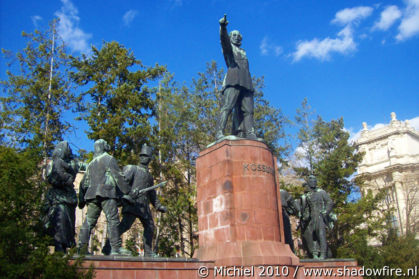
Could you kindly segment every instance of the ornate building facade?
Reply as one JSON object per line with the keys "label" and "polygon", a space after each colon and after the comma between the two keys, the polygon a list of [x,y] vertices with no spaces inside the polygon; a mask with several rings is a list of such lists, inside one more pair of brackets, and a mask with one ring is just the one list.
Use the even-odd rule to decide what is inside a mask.
{"label": "ornate building facade", "polygon": [[366,122],[363,123],[363,130],[359,138],[356,143],[360,151],[365,153],[363,160],[359,166],[357,175],[362,176],[365,180],[365,190],[370,189],[375,193],[385,190],[389,190],[383,206],[383,211],[389,208],[393,208],[393,225],[397,228],[400,235],[404,235],[410,232],[415,233],[419,238],[419,131],[415,130],[407,121],[398,121],[396,115],[393,111],[391,114],[391,120],[389,124],[379,128],[368,130]]}

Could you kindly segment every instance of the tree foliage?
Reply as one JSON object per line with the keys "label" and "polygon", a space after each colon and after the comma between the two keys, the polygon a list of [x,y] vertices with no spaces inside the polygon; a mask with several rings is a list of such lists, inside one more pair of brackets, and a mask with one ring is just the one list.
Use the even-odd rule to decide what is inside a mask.
{"label": "tree foliage", "polygon": [[203,137],[202,133],[195,129],[199,117],[193,112],[193,104],[190,100],[193,98],[186,87],[179,88],[173,80],[173,76],[168,74],[162,82],[158,94],[158,107],[157,112],[159,127],[155,138],[156,144],[159,148],[159,158],[158,165],[153,166],[153,170],[158,171],[155,176],[161,176],[170,182],[163,191],[162,201],[169,209],[167,213],[161,215],[161,222],[159,239],[159,243],[161,252],[168,256],[173,256],[175,252],[175,247],[178,246],[184,256],[192,257],[196,246],[196,240],[194,236],[197,220],[196,209],[194,205],[195,187],[194,174],[195,176],[194,161],[199,151],[199,147]]}
{"label": "tree foliage", "polygon": [[284,128],[290,123],[287,117],[282,112],[280,108],[273,107],[270,103],[264,96],[263,90],[265,85],[264,84],[264,77],[258,77],[253,79],[253,84],[255,85],[254,102],[254,123],[256,136],[262,137],[274,154],[280,161],[284,161],[284,157],[287,155],[290,147],[285,140],[286,134]]}
{"label": "tree foliage", "polygon": [[306,172],[313,169],[313,162],[315,153],[314,150],[314,146],[315,144],[313,136],[313,129],[314,121],[312,118],[314,111],[308,103],[307,97],[303,99],[301,106],[301,108],[298,108],[295,118],[297,125],[300,127],[298,132],[297,137],[299,141],[299,148],[301,148],[303,152],[298,153],[294,154],[297,158],[296,159],[304,162],[307,166],[294,166],[295,171],[300,175],[306,177],[310,174]]}
{"label": "tree foliage", "polygon": [[39,170],[38,163],[42,158],[29,150],[25,152],[17,152],[13,148],[0,146],[0,278],[92,278],[92,271],[85,273],[77,269],[82,265],[79,259],[72,264],[68,264],[72,254],[63,257],[62,253],[50,254],[49,249],[51,239],[44,236],[41,221],[42,194],[45,190],[46,186],[39,177]]}
{"label": "tree foliage", "polygon": [[2,50],[8,60],[7,80],[2,80],[1,83],[4,93],[0,99],[1,113],[0,127],[2,136],[0,142],[0,278],[92,278],[92,272],[85,273],[80,271],[81,260],[75,260],[70,264],[72,253],[63,257],[62,253],[50,253],[51,239],[45,233],[41,224],[41,213],[42,199],[47,187],[40,176],[42,167],[40,163],[50,155],[55,143],[62,140],[64,135],[70,128],[70,124],[64,120],[64,114],[71,109],[77,99],[70,89],[71,83],[68,78],[68,64],[69,60],[64,43],[55,32],[55,20],[45,32],[36,30],[32,33],[21,33],[27,42],[26,47],[15,55],[8,51]]}
{"label": "tree foliage", "polygon": [[366,195],[362,196],[358,201],[345,204],[338,216],[339,234],[340,238],[336,244],[336,253],[338,257],[345,258],[355,258],[358,260],[358,264],[370,267],[378,267],[382,266],[383,262],[382,258],[378,256],[379,250],[376,246],[369,245],[369,241],[373,238],[380,238],[383,231],[386,227],[383,217],[376,213],[380,211],[379,206],[386,192],[383,192],[374,196],[370,190]]}
{"label": "tree foliage", "polygon": [[[70,82],[68,78],[68,66],[69,59],[64,44],[55,31],[55,20],[51,25],[49,30],[43,32],[36,30],[32,33],[22,32],[22,36],[27,40],[26,48],[14,55],[9,51],[1,50],[9,60],[9,68],[6,72],[8,79],[0,81],[5,95],[0,100],[2,109],[1,114],[2,119],[0,129],[7,136],[2,140],[13,146],[23,148],[27,147],[36,148],[40,151],[43,150],[44,155],[50,155],[54,143],[61,140],[63,136],[70,128],[70,124],[63,119],[64,112],[69,110],[76,99],[70,88]],[[16,60],[19,67],[15,65]]]}
{"label": "tree foliage", "polygon": [[[409,269],[418,268],[419,264],[419,240],[415,238],[415,234],[409,233],[409,234],[401,236],[394,234],[387,238],[383,245],[379,248],[379,254],[382,258],[382,265],[376,265],[376,267],[388,266],[391,268],[401,268],[406,275]],[[400,278],[400,276],[394,276],[396,275],[387,277],[388,278]],[[412,274],[409,275],[413,278]]]}
{"label": "tree foliage", "polygon": [[81,113],[81,118],[87,121],[90,129],[87,133],[88,137],[93,140],[104,139],[108,142],[115,156],[125,163],[135,163],[137,159],[135,154],[139,154],[142,143],[147,142],[152,130],[151,120],[155,114],[153,96],[156,90],[147,84],[160,77],[165,71],[165,67],[157,65],[153,67],[145,67],[141,62],[135,58],[133,52],[117,42],[104,42],[101,50],[92,45],[92,56],[88,57],[84,55],[78,58],[72,57],[72,64],[75,68],[72,77],[76,83],[84,88],[82,93],[83,101],[78,108]]}
{"label": "tree foliage", "polygon": [[348,132],[344,130],[344,125],[343,118],[326,122],[319,117],[316,122],[313,135],[316,143],[316,147],[317,151],[315,155],[315,161],[313,164],[313,171],[317,176],[319,184],[330,194],[335,203],[336,209],[342,208],[346,202],[347,198],[355,188],[355,183],[349,178],[356,172],[356,168],[362,159],[363,153],[358,152],[355,144],[348,141],[350,136]]}

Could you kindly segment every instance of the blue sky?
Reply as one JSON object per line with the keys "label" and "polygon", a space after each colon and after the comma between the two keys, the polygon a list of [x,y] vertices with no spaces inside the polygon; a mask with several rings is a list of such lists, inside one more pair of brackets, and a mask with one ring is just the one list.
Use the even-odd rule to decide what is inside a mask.
{"label": "blue sky", "polygon": [[[44,28],[55,17],[60,17],[61,25],[58,29],[74,55],[88,52],[91,44],[100,47],[103,41],[117,41],[133,51],[137,59],[150,66],[156,63],[166,65],[177,81],[189,83],[198,71],[205,71],[205,63],[215,59],[219,66],[225,67],[219,42],[219,19],[226,13],[229,21],[228,30],[239,29],[243,36],[242,47],[246,50],[252,75],[265,77],[265,95],[272,105],[280,108],[288,118],[293,119],[296,110],[306,96],[311,106],[326,120],[344,118],[346,128],[354,134],[360,130],[364,120],[372,127],[378,124],[390,122],[390,112],[395,111],[399,120],[409,120],[419,130],[419,0],[392,1],[280,0],[274,1],[166,0],[144,1],[131,1],[21,0],[21,1],[0,1],[0,47],[14,51],[22,49],[25,43],[20,35],[22,31],[32,32],[35,27]],[[90,151],[93,143],[87,141],[82,127],[75,134],[69,135],[69,140]],[[4,80],[6,67],[3,58],[0,64],[0,78]],[[296,133],[291,128],[288,133]]]}

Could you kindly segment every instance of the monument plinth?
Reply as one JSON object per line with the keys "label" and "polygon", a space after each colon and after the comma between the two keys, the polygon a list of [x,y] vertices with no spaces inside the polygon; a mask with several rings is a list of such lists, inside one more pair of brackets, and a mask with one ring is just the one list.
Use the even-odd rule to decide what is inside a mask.
{"label": "monument plinth", "polygon": [[294,266],[299,265],[299,260],[292,252],[284,240],[282,221],[282,211],[279,190],[276,182],[275,159],[266,144],[255,140],[224,140],[201,152],[197,162],[197,195],[199,238],[199,250],[195,256],[201,260],[214,260],[215,264],[230,265],[252,265],[261,264]]}

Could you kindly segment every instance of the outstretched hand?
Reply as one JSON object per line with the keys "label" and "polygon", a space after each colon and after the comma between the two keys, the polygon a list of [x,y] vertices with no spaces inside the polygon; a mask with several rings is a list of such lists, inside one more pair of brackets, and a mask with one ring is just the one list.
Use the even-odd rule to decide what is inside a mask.
{"label": "outstretched hand", "polygon": [[224,14],[224,17],[219,20],[220,25],[227,26],[228,24],[228,22],[226,16],[228,15]]}

